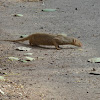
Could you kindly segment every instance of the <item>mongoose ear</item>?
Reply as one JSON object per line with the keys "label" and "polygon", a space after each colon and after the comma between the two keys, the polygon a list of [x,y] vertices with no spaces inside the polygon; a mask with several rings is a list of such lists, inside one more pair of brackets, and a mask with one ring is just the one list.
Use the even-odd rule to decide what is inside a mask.
{"label": "mongoose ear", "polygon": [[73,44],[76,44],[76,39],[73,39]]}

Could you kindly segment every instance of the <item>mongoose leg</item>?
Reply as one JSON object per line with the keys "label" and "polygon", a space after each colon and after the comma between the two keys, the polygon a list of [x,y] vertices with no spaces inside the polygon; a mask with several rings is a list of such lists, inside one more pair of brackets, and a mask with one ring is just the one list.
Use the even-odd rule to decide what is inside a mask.
{"label": "mongoose leg", "polygon": [[32,47],[33,43],[32,45],[32,40],[30,38],[29,43]]}
{"label": "mongoose leg", "polygon": [[57,39],[53,40],[53,43],[56,49],[59,50],[62,48],[59,48],[59,46],[56,41],[56,40]]}

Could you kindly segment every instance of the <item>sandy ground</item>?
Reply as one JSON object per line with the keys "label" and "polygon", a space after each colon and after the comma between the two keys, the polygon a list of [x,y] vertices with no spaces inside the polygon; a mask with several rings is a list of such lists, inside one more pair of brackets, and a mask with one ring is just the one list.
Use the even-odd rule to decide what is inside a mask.
{"label": "sandy ground", "polygon": [[[73,36],[80,39],[84,45],[81,49],[73,46],[60,46],[63,48],[60,50],[56,50],[55,47],[30,47],[27,42],[21,43],[15,43],[3,41],[0,41],[0,76],[4,76],[5,81],[0,81],[0,100],[100,100],[100,75],[90,75],[89,72],[96,73],[100,73],[100,63],[93,63],[87,62],[88,59],[94,57],[100,57],[100,0],[48,0],[44,1],[44,5],[42,2],[17,2],[13,0],[0,0],[0,40],[5,39],[16,39],[23,35],[29,35],[36,32],[57,33],[64,33],[69,36]],[[24,53],[28,52],[33,53],[32,57],[36,58],[36,60],[25,63],[18,61],[11,61],[6,57],[12,57],[25,58]],[[14,50],[19,46],[29,47],[32,49],[29,51],[22,51]],[[46,12],[40,11],[46,8],[57,9],[57,11],[51,12]],[[15,14],[22,14],[24,17],[18,17],[12,16]]]}

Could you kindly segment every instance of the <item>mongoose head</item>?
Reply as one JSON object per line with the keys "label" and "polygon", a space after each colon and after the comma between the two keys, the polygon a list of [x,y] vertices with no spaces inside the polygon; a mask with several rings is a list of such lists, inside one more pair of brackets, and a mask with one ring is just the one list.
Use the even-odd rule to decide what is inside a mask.
{"label": "mongoose head", "polygon": [[80,42],[81,41],[75,38],[73,40],[73,45],[80,47],[82,47],[82,43]]}

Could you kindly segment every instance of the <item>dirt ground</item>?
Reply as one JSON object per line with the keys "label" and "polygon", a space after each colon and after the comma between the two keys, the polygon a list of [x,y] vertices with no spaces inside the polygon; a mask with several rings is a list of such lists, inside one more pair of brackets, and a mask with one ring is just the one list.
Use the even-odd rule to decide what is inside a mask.
{"label": "dirt ground", "polygon": [[[38,2],[19,2],[15,0],[0,0],[0,40],[7,39],[18,39],[22,35],[28,35],[32,34],[36,32],[54,33],[64,33],[69,36],[73,36],[80,39],[84,47],[80,48],[73,46],[60,46],[63,48],[60,50],[56,50],[55,47],[41,46],[43,47],[32,47],[28,45],[28,42],[20,43],[16,43],[4,41],[0,41],[0,76],[2,76],[6,79],[0,81],[0,100],[100,100],[100,75],[92,75],[88,73],[100,73],[100,63],[91,63],[86,61],[91,58],[100,56],[100,0],[45,0],[44,3],[42,1]],[[34,53],[30,56],[36,59],[25,63],[18,61],[12,60],[14,61],[10,60],[6,57],[12,57],[25,58],[24,53]],[[21,47],[19,46],[29,47],[32,49],[29,51],[20,51],[16,50],[16,47]],[[51,9],[58,9],[53,12],[44,12],[41,10],[46,8]],[[18,17],[14,16],[16,14],[22,14],[22,17]]]}

